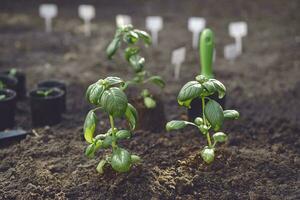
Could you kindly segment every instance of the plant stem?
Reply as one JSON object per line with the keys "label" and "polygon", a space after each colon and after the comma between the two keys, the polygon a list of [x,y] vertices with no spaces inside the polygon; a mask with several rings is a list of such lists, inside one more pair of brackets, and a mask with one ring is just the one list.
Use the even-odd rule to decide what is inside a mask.
{"label": "plant stem", "polygon": [[[204,126],[205,124],[208,128],[208,126],[206,122],[205,113],[204,115],[205,103],[205,98],[203,97],[201,97],[202,103],[202,108],[203,120]],[[213,147],[212,146],[212,145],[209,132],[207,131],[206,135],[205,133],[206,136],[209,148]]]}
{"label": "plant stem", "polygon": [[112,141],[112,145],[113,151],[117,146],[116,142],[115,129],[114,120],[112,116],[110,115],[109,114],[110,123],[112,130],[112,139],[113,137]]}

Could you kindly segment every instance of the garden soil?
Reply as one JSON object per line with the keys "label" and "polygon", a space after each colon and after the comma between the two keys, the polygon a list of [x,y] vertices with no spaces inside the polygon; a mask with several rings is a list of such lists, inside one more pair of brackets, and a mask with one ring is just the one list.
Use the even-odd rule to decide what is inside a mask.
{"label": "garden soil", "polygon": [[[267,1],[219,1],[215,0],[195,1],[140,1],[136,0],[116,1],[86,1],[96,6],[97,16],[92,25],[92,37],[84,38],[82,22],[77,16],[77,8],[79,1],[55,1],[59,6],[59,15],[53,20],[54,33],[44,34],[43,20],[38,17],[38,4],[44,1],[24,0],[20,1],[2,0],[0,7],[0,70],[15,67],[23,69],[27,76],[27,89],[33,89],[40,80],[51,79],[64,80],[68,86],[67,102],[68,110],[60,124],[49,127],[32,127],[28,100],[19,101],[16,116],[16,125],[32,132],[23,141],[0,148],[0,199],[128,199],[252,199],[300,199],[300,183],[299,179],[300,155],[299,123],[300,101],[300,25],[300,4],[298,0],[283,1],[279,0]],[[95,159],[89,159],[83,154],[87,144],[82,137],[82,129],[84,118],[90,107],[84,99],[84,94],[87,86],[101,78],[114,75],[127,79],[131,77],[131,70],[119,53],[112,62],[106,58],[105,49],[115,30],[115,14],[128,14],[133,17],[133,22],[136,27],[144,29],[144,18],[149,15],[162,15],[164,19],[164,28],[159,34],[159,47],[143,48],[142,52],[146,57],[147,69],[153,73],[161,75],[168,84],[160,96],[164,102],[166,116],[168,120],[186,118],[186,110],[178,106],[176,97],[181,86],[188,81],[193,79],[199,71],[198,53],[191,46],[192,33],[187,30],[187,19],[191,16],[205,17],[208,26],[214,30],[216,38],[216,60],[214,64],[215,77],[225,83],[227,90],[226,107],[239,110],[241,116],[239,120],[225,123],[224,132],[229,134],[228,143],[218,146],[214,163],[207,165],[200,159],[199,152],[206,144],[204,139],[198,131],[192,128],[174,132],[153,132],[137,130],[132,139],[121,142],[121,146],[142,157],[143,162],[127,173],[118,174],[109,167],[105,168],[105,175],[97,174],[95,168],[104,152],[100,150]],[[223,58],[223,49],[225,45],[235,41],[228,36],[228,23],[242,19],[248,23],[250,33],[243,40],[243,54],[232,63]],[[171,50],[183,46],[187,47],[187,57],[181,68],[180,82],[173,79],[173,67],[170,63]],[[107,116],[100,114],[101,125],[98,131],[104,131],[108,126]]]}

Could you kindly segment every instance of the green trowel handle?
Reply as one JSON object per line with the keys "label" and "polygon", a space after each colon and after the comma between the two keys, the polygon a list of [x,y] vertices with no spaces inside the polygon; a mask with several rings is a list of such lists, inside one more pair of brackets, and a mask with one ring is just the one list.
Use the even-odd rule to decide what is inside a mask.
{"label": "green trowel handle", "polygon": [[213,78],[213,73],[212,66],[213,60],[214,42],[214,37],[213,32],[209,29],[204,29],[204,30],[201,35],[200,40],[200,50],[201,68],[201,74],[208,78]]}

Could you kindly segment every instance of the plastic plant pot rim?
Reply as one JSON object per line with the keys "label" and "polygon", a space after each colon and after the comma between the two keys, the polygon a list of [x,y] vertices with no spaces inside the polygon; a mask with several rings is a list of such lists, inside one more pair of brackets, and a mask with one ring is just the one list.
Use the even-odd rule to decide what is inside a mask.
{"label": "plastic plant pot rim", "polygon": [[6,102],[14,99],[15,97],[16,99],[17,94],[14,90],[8,89],[0,89],[0,95],[5,94],[3,95],[7,95],[9,96],[4,98],[6,99],[0,100],[0,102]]}
{"label": "plastic plant pot rim", "polygon": [[63,81],[58,80],[54,79],[50,79],[48,80],[42,81],[37,84],[37,87],[40,88],[58,88],[62,89],[60,87],[66,88],[64,87],[66,87],[66,83]]}
{"label": "plastic plant pot rim", "polygon": [[35,97],[35,95],[38,90],[49,90],[49,88],[45,87],[40,87],[30,91],[29,94],[30,99],[33,99],[39,101],[52,100],[61,98],[65,93],[64,90],[61,89],[56,87],[52,88],[50,89],[52,89],[56,92],[58,92],[54,95],[50,95],[45,97],[44,96],[40,96],[36,95]]}

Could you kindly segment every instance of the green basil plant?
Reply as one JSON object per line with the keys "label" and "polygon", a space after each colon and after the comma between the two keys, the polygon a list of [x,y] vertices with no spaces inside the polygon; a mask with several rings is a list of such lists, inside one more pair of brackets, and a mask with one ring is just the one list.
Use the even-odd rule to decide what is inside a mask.
{"label": "green basil plant", "polygon": [[[127,97],[121,88],[125,83],[123,80],[117,77],[108,77],[104,79],[101,79],[89,86],[86,92],[86,99],[96,107],[88,112],[84,124],[84,138],[90,144],[86,149],[85,154],[90,158],[94,158],[95,152],[101,149],[105,149],[112,148],[112,153],[101,159],[96,169],[101,175],[104,171],[104,166],[109,163],[116,172],[128,172],[133,165],[141,161],[139,156],[131,154],[125,149],[118,146],[118,141],[128,139],[132,136],[132,131],[135,129],[138,117],[136,109],[129,103]],[[101,110],[108,114],[110,123],[110,129],[105,133],[95,134],[97,125],[99,120],[96,114],[97,110]],[[115,118],[126,118],[129,129],[118,129],[115,124]]]}
{"label": "green basil plant", "polygon": [[[209,164],[213,161],[215,156],[216,144],[224,142],[227,140],[227,135],[220,131],[222,127],[224,120],[231,119],[238,119],[239,113],[235,110],[223,110],[219,103],[209,97],[215,93],[217,93],[219,98],[223,98],[225,94],[226,90],[225,86],[219,81],[213,78],[209,79],[202,75],[197,75],[194,81],[190,81],[185,84],[181,89],[179,93],[177,98],[179,105],[184,106],[189,108],[192,100],[196,98],[201,98],[202,104],[203,115],[195,118],[194,122],[185,121],[181,120],[174,120],[167,123],[166,126],[167,131],[176,130],[182,129],[188,125],[191,125],[197,128],[207,140],[208,145],[204,147],[201,152],[201,156],[204,161]],[[210,131],[214,131],[214,133],[211,139]]]}
{"label": "green basil plant", "polygon": [[145,63],[145,58],[140,55],[140,49],[137,45],[138,40],[142,40],[145,44],[147,46],[151,44],[151,39],[150,35],[146,32],[141,30],[136,29],[131,25],[125,25],[117,29],[113,39],[109,44],[106,50],[109,59],[112,59],[113,55],[117,52],[123,41],[127,46],[124,52],[124,56],[127,61],[132,68],[134,72],[134,77],[130,80],[125,82],[123,89],[125,89],[130,85],[136,85],[143,89],[140,94],[143,99],[144,99],[144,103],[147,108],[153,108],[156,106],[156,102],[153,98],[153,95],[149,91],[149,90],[144,88],[145,83],[152,83],[156,85],[161,88],[165,88],[165,83],[161,77],[156,75],[152,76],[149,72],[144,69]]}

